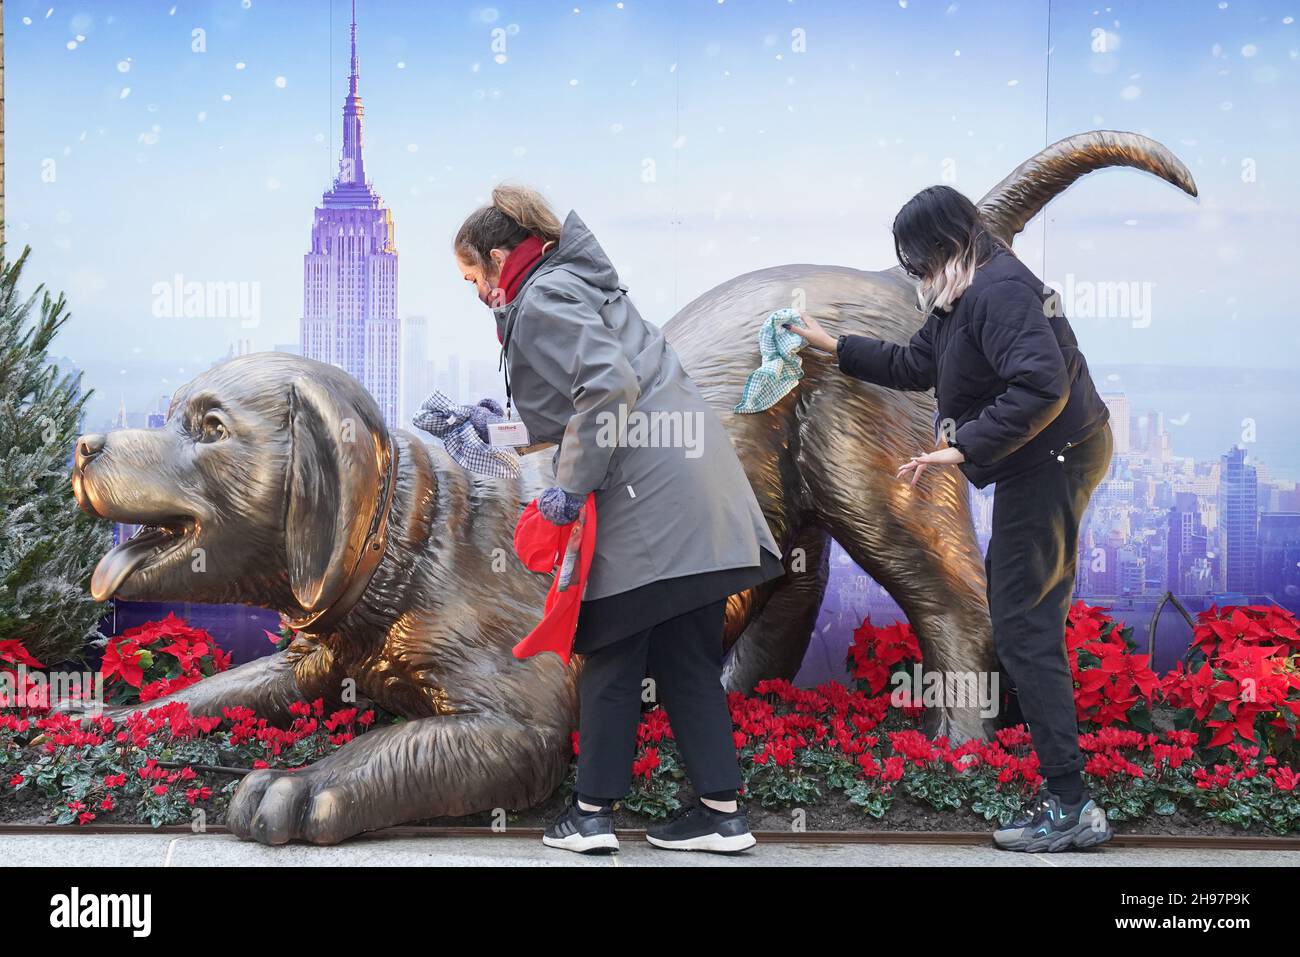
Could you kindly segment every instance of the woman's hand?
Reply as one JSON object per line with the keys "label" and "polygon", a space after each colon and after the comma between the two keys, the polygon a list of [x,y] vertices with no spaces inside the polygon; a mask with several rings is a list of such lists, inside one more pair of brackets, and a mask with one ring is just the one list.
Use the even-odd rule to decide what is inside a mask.
{"label": "woman's hand", "polygon": [[957,449],[950,447],[944,447],[933,452],[925,453],[911,459],[900,467],[896,477],[900,479],[906,478],[909,472],[911,475],[910,485],[914,487],[924,470],[931,465],[956,465],[965,461],[961,452]]}
{"label": "woman's hand", "polygon": [[822,351],[833,353],[837,351],[838,340],[826,332],[819,323],[805,312],[801,310],[799,314],[806,327],[805,329],[787,322],[782,327],[794,333],[805,339],[809,345]]}

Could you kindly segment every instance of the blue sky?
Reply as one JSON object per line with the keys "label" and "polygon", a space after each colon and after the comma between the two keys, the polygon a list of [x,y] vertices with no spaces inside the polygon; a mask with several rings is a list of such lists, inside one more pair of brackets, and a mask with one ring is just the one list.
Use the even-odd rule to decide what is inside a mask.
{"label": "blue sky", "polygon": [[[447,248],[459,221],[503,178],[540,186],[562,211],[575,207],[602,240],[647,318],[661,322],[696,295],[740,272],[791,261],[879,268],[893,263],[888,224],[909,195],[955,169],[955,184],[975,198],[1047,142],[1090,128],[1135,129],[1165,142],[1190,166],[1202,191],[1198,202],[1147,176],[1119,169],[1093,175],[1056,200],[1017,242],[1018,252],[1049,280],[1151,283],[1151,324],[1078,319],[1075,325],[1092,364],[1126,362],[1291,367],[1300,342],[1289,288],[1300,243],[1300,189],[1297,185],[1300,2],[1165,0],[1095,4],[1017,0],[815,2],[683,0],[470,4],[361,1],[358,6],[368,173],[393,210],[400,260],[400,313],[430,316],[434,354],[495,357],[491,320],[453,269]],[[295,340],[312,210],[335,170],[347,61],[347,4],[338,0],[10,2],[5,4],[8,241],[34,246],[29,276],[66,291],[74,316],[57,350],[91,369],[103,403],[169,392],[245,336],[259,349]],[[154,285],[179,273],[189,280],[258,283],[261,319],[250,329],[231,319],[156,318],[151,309]],[[203,30],[205,52],[192,51],[194,29]]]}

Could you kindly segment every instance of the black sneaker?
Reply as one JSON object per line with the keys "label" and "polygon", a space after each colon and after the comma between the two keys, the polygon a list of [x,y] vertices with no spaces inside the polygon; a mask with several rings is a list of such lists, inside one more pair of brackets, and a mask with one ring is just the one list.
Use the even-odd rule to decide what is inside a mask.
{"label": "black sneaker", "polygon": [[1030,852],[1053,852],[1092,847],[1108,841],[1113,835],[1104,811],[1090,798],[1086,797],[1076,805],[1064,805],[1056,795],[1044,788],[1039,801],[1009,825],[995,831],[993,836],[995,845],[1006,850]]}
{"label": "black sneaker", "polygon": [[647,828],[647,841],[656,847],[678,850],[697,850],[721,853],[734,853],[746,850],[757,843],[748,827],[745,811],[739,807],[735,812],[722,812],[706,806],[701,802],[666,822]]}
{"label": "black sneaker", "polygon": [[574,799],[562,814],[557,817],[546,829],[542,839],[544,845],[587,854],[614,853],[620,848],[614,829],[612,805],[595,812],[583,812]]}

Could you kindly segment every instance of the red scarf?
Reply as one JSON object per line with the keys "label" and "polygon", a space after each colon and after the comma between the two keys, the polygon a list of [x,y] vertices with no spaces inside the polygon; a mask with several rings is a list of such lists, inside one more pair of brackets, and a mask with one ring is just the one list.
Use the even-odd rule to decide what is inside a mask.
{"label": "red scarf", "polygon": [[[497,290],[501,294],[497,308],[508,304],[515,298],[524,280],[543,255],[544,243],[540,238],[530,235],[511,251],[502,265]],[[498,340],[502,341],[502,334],[498,330]]]}
{"label": "red scarf", "polygon": [[531,235],[510,252],[502,266],[498,285],[502,289],[504,296],[502,305],[509,304],[516,296],[524,280],[542,256],[544,244],[540,238]]}

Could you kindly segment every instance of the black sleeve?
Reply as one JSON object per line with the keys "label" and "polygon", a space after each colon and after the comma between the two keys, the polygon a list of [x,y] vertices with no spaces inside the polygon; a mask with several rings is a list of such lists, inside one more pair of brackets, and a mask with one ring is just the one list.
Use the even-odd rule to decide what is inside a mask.
{"label": "black sleeve", "polygon": [[844,335],[840,337],[837,352],[839,368],[849,376],[893,389],[915,391],[927,390],[934,386],[934,360],[932,338],[934,324],[939,320],[933,313],[905,346],[859,335]]}
{"label": "black sleeve", "polygon": [[990,466],[1025,445],[1058,415],[1069,398],[1069,378],[1066,363],[1041,299],[1027,286],[1015,280],[1003,280],[984,290],[981,303],[983,319],[974,335],[983,354],[1007,388],[974,419],[957,428],[954,438],[970,462],[982,466]]}

